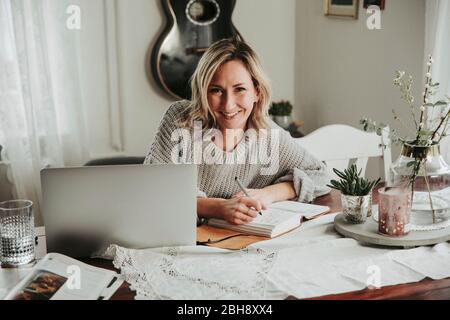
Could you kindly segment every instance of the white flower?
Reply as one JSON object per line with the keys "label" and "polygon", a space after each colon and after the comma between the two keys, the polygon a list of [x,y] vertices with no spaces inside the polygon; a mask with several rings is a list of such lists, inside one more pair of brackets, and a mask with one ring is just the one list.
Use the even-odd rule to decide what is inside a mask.
{"label": "white flower", "polygon": [[420,109],[420,111],[424,112],[425,110],[425,106],[421,106]]}
{"label": "white flower", "polygon": [[399,81],[404,77],[405,73],[405,71],[396,71],[396,78],[393,80],[397,82]]}
{"label": "white flower", "polygon": [[427,72],[429,73],[426,73],[426,77],[430,78],[431,77],[431,73]]}
{"label": "white flower", "polygon": [[433,142],[434,141],[430,139],[426,142],[430,145],[432,145]]}

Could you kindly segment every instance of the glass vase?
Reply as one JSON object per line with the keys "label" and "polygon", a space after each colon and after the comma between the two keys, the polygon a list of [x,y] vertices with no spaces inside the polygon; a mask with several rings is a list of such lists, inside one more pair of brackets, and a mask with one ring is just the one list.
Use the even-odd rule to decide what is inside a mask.
{"label": "glass vase", "polygon": [[370,217],[372,213],[372,197],[371,193],[364,196],[357,196],[347,195],[341,194],[342,210],[344,214],[346,221],[353,224],[358,224],[365,223],[368,217]]}
{"label": "glass vase", "polygon": [[440,145],[436,144],[429,146],[423,146],[406,143],[404,143],[402,147],[400,155],[390,168],[390,176],[388,180],[388,187],[406,187],[410,190],[412,202],[411,213],[411,230],[432,230],[444,228],[450,226],[450,168],[441,155],[440,150]]}

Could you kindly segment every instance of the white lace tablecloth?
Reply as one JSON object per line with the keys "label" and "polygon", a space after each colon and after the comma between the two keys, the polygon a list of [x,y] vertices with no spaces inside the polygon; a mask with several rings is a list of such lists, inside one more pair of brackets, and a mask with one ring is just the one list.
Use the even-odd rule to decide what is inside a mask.
{"label": "white lace tablecloth", "polygon": [[108,249],[107,254],[114,258],[114,265],[121,270],[122,275],[136,293],[136,299],[283,299],[290,295],[300,298],[315,297],[364,289],[369,285],[377,287],[419,281],[426,277],[434,279],[442,279],[450,276],[450,243],[443,243],[430,247],[421,247],[405,250],[394,250],[386,248],[365,246],[352,239],[343,238],[336,233],[333,226],[335,213],[303,224],[300,228],[281,237],[257,243],[244,250],[232,251],[201,246],[191,247],[179,247],[137,250],[128,249],[114,245]]}

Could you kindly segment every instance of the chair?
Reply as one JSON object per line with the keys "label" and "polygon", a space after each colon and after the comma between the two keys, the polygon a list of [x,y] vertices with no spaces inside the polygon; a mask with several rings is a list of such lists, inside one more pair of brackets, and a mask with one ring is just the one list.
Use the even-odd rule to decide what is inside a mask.
{"label": "chair", "polygon": [[138,164],[143,164],[145,157],[127,157],[122,156],[118,157],[112,157],[93,159],[85,163],[84,166],[98,166],[113,165],[117,165]]}
{"label": "chair", "polygon": [[304,137],[296,139],[300,145],[314,155],[328,166],[330,173],[333,178],[337,177],[332,170],[332,167],[342,171],[354,163],[362,170],[362,174],[365,175],[368,159],[372,157],[378,157],[380,162],[380,176],[386,180],[389,176],[389,168],[392,161],[391,155],[390,142],[388,137],[389,129],[384,129],[381,137],[374,133],[368,133],[347,125],[337,124],[322,127],[309,134]]}

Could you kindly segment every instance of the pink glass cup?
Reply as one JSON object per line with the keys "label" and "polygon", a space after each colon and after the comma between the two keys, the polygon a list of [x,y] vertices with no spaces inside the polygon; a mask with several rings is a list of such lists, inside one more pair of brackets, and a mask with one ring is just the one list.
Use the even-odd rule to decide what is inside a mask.
{"label": "pink glass cup", "polygon": [[411,200],[411,195],[410,190],[403,188],[396,188],[398,187],[388,188],[379,188],[378,226],[379,233],[390,236],[403,236],[408,234],[410,230]]}

